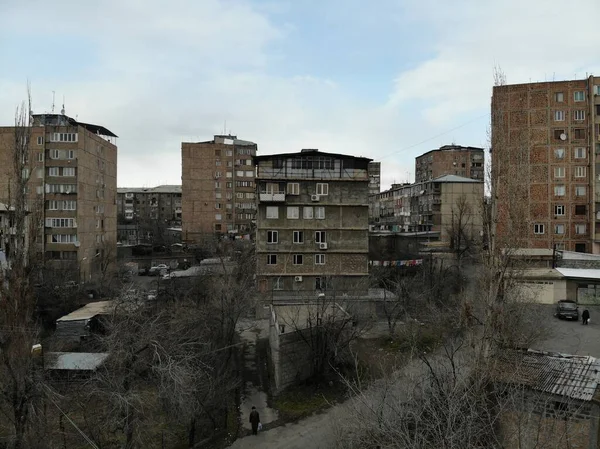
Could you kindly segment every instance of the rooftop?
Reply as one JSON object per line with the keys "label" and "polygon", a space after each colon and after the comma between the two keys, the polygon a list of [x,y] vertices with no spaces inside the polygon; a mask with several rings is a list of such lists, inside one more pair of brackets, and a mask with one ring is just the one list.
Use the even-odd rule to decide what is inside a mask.
{"label": "rooftop", "polygon": [[89,303],[86,305],[56,320],[58,322],[85,320],[90,319],[97,315],[109,313],[114,310],[115,306],[115,302],[110,300],[108,301],[101,301]]}
{"label": "rooftop", "polygon": [[587,401],[591,401],[595,394],[600,380],[600,361],[594,357],[588,356],[568,355],[530,350],[524,351],[508,351],[498,356],[498,366],[495,374],[496,380],[507,383],[527,386],[537,391]]}
{"label": "rooftop", "polygon": [[182,193],[182,185],[160,185],[155,187],[117,187],[117,193]]}
{"label": "rooftop", "polygon": [[417,159],[422,157],[428,154],[433,152],[450,151],[472,151],[483,152],[485,149],[478,147],[464,146],[451,144],[452,145],[446,145],[439,147],[441,148],[431,150],[424,153],[417,157]]}
{"label": "rooftop", "polygon": [[70,117],[63,114],[50,114],[33,114],[34,125],[41,126],[41,125],[54,126],[81,126],[88,130],[89,132],[103,136],[114,137],[119,137],[103,126],[88,123],[80,122]]}
{"label": "rooftop", "polygon": [[282,153],[266,155],[259,156],[255,156],[255,161],[267,160],[279,158],[305,157],[310,156],[318,156],[330,157],[340,159],[358,159],[370,162],[373,160],[362,156],[356,156],[345,154],[329,153],[320,151],[317,149],[302,149],[301,151],[290,153]]}
{"label": "rooftop", "polygon": [[107,353],[85,353],[63,352],[49,352],[44,355],[44,361],[45,369],[54,370],[64,370],[95,371],[108,358],[109,354]]}
{"label": "rooftop", "polygon": [[478,180],[464,177],[456,175],[448,174],[450,175],[444,175],[433,179],[427,182],[455,183],[483,183],[483,180]]}
{"label": "rooftop", "polygon": [[600,269],[589,269],[567,268],[562,268],[556,268],[557,272],[558,271],[564,276],[568,278],[589,279],[600,279]]}

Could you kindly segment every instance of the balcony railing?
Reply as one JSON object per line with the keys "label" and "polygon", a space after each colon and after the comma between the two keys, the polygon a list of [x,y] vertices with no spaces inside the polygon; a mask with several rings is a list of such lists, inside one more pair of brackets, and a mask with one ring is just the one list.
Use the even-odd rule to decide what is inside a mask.
{"label": "balcony railing", "polygon": [[281,202],[285,201],[285,192],[260,192],[259,195],[259,200],[262,202]]}

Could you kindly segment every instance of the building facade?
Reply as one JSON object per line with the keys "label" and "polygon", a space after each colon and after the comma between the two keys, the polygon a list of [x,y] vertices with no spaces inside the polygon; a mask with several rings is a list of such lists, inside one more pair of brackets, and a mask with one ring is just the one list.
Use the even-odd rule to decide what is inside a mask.
{"label": "building facade", "polygon": [[258,206],[256,238],[257,278],[259,290],[273,294],[328,292],[339,293],[353,291],[366,290],[368,277],[368,206],[369,178],[368,165],[370,159],[339,154],[324,153],[317,150],[303,150],[297,153],[280,154],[256,157]]}
{"label": "building facade", "polygon": [[521,247],[536,248],[554,248],[582,252],[600,253],[600,172],[596,165],[596,158],[600,151],[600,77],[591,77],[579,80],[508,85],[494,87],[492,101],[492,171],[493,186],[497,199],[497,235],[506,241],[510,240]]}
{"label": "building facade", "polygon": [[216,135],[212,141],[194,143],[182,142],[182,214],[183,240],[189,242],[198,242],[209,235],[233,235],[242,236],[249,235],[253,228],[256,212],[255,189],[255,169],[253,159],[257,151],[257,144],[229,135]]}
{"label": "building facade", "polygon": [[381,162],[370,162],[368,167],[369,175],[369,195],[375,195],[380,192],[381,182],[380,176],[381,176]]}
{"label": "building facade", "polygon": [[449,174],[484,181],[484,149],[475,147],[465,147],[458,145],[446,145],[436,149],[425,153],[415,159],[415,182],[425,182]]}
{"label": "building facade", "polygon": [[[116,239],[117,223],[116,216],[117,136],[102,126],[79,122],[63,114],[41,114],[32,116],[27,175],[29,179],[26,191],[32,214],[41,211],[43,226],[43,252],[46,261],[57,267],[79,267],[79,280],[91,280],[116,259]],[[10,204],[11,188],[14,184],[14,172],[12,160],[15,149],[15,127],[0,127],[0,202]],[[77,277],[77,269],[72,277]]]}

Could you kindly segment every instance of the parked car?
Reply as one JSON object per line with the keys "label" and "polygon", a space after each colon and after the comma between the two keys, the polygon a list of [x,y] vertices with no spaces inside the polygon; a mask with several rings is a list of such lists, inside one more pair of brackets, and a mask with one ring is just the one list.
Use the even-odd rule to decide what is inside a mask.
{"label": "parked car", "polygon": [[157,296],[157,290],[149,290],[147,296],[147,300],[151,301],[152,300],[156,300]]}
{"label": "parked car", "polygon": [[149,269],[148,275],[152,276],[156,276],[165,274],[169,271],[169,267],[167,265],[163,264],[159,264],[159,265],[154,266]]}
{"label": "parked car", "polygon": [[570,300],[559,300],[556,307],[556,311],[555,315],[560,319],[565,318],[577,320],[579,319],[579,313],[578,306],[576,301]]}

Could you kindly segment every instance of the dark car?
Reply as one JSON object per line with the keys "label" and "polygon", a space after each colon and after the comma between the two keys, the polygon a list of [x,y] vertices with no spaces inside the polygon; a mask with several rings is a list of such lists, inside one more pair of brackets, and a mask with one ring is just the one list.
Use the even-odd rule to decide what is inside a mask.
{"label": "dark car", "polygon": [[578,306],[576,302],[572,300],[560,300],[557,305],[555,314],[559,319],[564,318],[572,319],[577,320],[579,319],[579,313]]}

